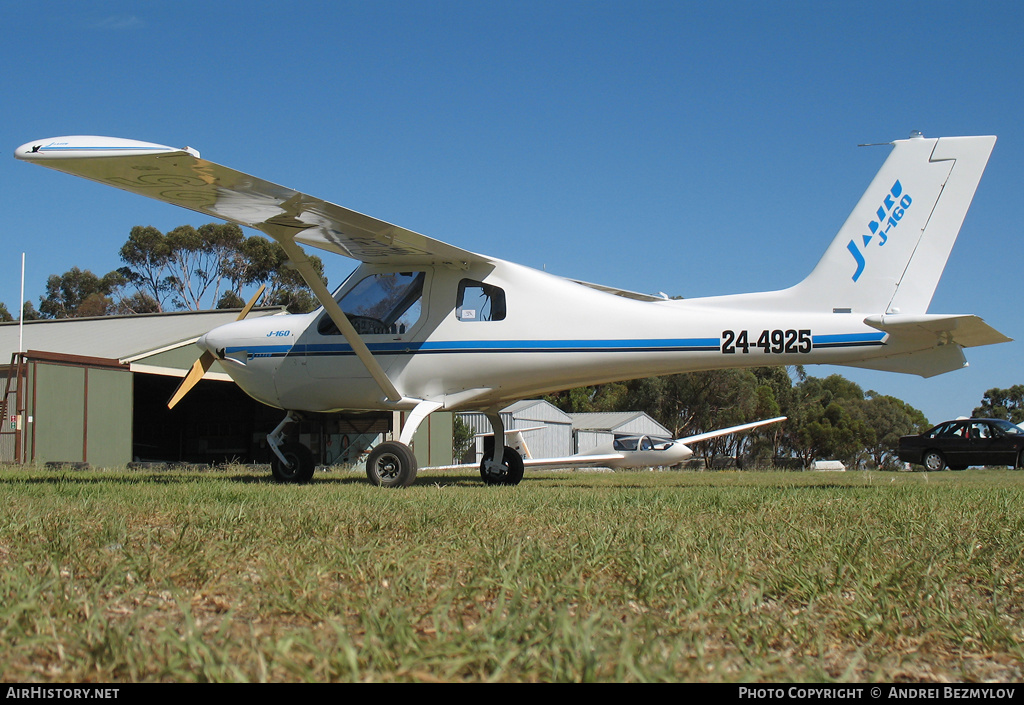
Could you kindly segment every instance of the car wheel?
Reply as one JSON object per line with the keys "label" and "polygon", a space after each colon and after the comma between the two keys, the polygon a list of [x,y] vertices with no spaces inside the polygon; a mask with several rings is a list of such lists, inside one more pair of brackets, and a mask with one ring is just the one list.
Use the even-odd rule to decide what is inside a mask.
{"label": "car wheel", "polygon": [[937,451],[928,451],[923,455],[922,463],[927,471],[937,472],[944,470],[946,466],[946,464],[942,454]]}

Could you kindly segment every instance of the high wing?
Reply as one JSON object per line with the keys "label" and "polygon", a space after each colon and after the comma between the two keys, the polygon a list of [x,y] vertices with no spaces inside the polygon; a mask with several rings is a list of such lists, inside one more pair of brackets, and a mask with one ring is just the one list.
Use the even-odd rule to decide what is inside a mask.
{"label": "high wing", "polygon": [[282,243],[294,241],[368,263],[423,264],[447,264],[463,268],[470,262],[487,258],[337,205],[203,159],[197,151],[188,147],[181,149],[128,139],[91,136],[70,136],[34,141],[20,147],[14,152],[17,158],[105,184],[259,230]]}
{"label": "high wing", "polygon": [[178,149],[157,144],[120,138],[89,136],[70,136],[39,140],[23,145],[14,151],[17,158],[262,231],[277,241],[387,398],[395,403],[404,399],[326,288],[300,244],[305,244],[368,263],[421,265],[438,264],[464,269],[472,262],[490,261],[484,257],[314,197],[202,159],[198,151],[188,148]]}

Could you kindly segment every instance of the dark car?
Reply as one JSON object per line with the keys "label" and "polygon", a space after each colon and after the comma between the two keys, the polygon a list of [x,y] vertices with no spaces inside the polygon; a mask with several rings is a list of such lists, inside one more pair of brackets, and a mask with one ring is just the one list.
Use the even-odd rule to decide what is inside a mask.
{"label": "dark car", "polygon": [[973,418],[948,421],[938,425],[922,434],[902,437],[898,445],[898,456],[902,461],[922,465],[929,471],[939,471],[948,467],[953,470],[962,470],[969,466],[988,465],[998,465],[1016,467],[1024,467],[1024,430],[1008,421],[1001,419],[982,419]]}

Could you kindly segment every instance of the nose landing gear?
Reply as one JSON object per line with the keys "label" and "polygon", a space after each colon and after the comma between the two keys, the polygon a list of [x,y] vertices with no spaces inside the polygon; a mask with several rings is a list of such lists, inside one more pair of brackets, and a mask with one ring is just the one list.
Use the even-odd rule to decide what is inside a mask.
{"label": "nose landing gear", "polygon": [[315,468],[315,464],[312,453],[309,448],[296,441],[290,441],[285,438],[289,428],[300,420],[298,415],[293,412],[289,411],[285,418],[267,437],[268,442],[274,455],[271,461],[271,469],[274,479],[281,483],[306,483],[312,478]]}

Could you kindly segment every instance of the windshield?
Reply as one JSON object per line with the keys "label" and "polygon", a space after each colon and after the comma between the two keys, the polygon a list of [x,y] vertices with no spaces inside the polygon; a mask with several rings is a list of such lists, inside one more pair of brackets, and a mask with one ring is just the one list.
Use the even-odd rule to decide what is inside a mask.
{"label": "windshield", "polygon": [[991,420],[991,424],[1007,435],[1019,435],[1024,434],[1024,430],[1008,421],[1001,419]]}
{"label": "windshield", "polygon": [[[358,332],[362,334],[399,334],[407,332],[419,319],[422,311],[422,301],[425,272],[395,272],[374,274],[364,278],[348,291],[338,302]],[[318,326],[319,333],[326,335],[338,334],[338,329],[326,314]]]}

